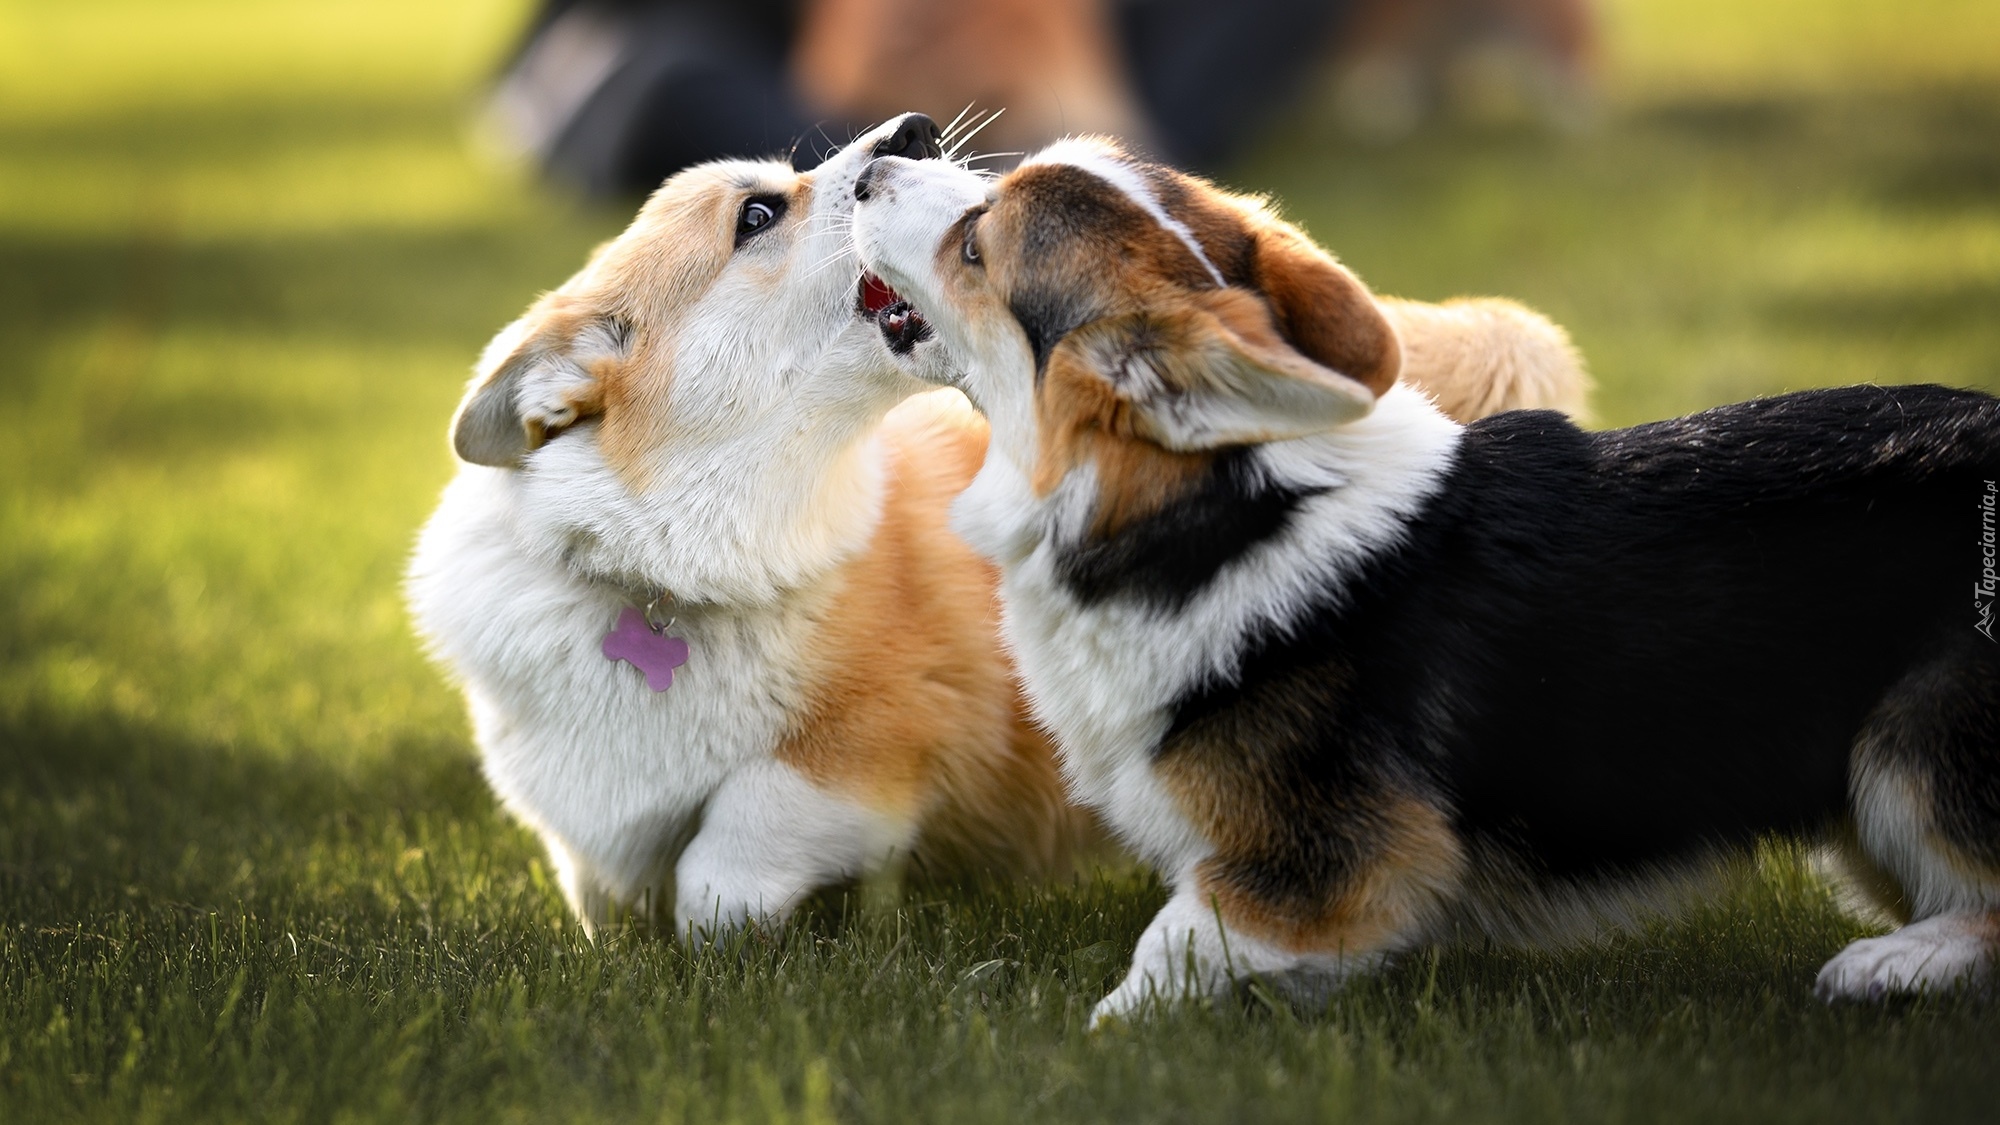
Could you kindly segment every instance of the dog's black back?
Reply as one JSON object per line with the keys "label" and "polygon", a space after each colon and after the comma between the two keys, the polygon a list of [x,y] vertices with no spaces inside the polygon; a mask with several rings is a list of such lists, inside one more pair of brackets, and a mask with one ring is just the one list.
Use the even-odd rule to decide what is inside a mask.
{"label": "dog's black back", "polygon": [[1915,676],[1952,687],[1931,710],[1949,731],[1926,766],[1964,808],[1958,833],[1983,839],[2000,856],[2000,648],[1974,629],[1983,491],[2000,473],[2000,401],[1975,393],[1913,386],[1849,388],[1781,396],[1620,431],[1587,434],[1552,412],[1504,414],[1470,426],[1450,474],[1394,551],[1379,556],[1297,620],[1254,641],[1235,679],[1209,684],[1181,701],[1159,753],[1248,754],[1272,816],[1295,819],[1317,855],[1266,861],[1273,871],[1338,868],[1343,840],[1367,829],[1341,820],[1382,792],[1418,793],[1448,809],[1460,837],[1555,878],[1591,879],[1655,867],[1764,832],[1813,830],[1844,809],[1855,739],[1894,686]]}

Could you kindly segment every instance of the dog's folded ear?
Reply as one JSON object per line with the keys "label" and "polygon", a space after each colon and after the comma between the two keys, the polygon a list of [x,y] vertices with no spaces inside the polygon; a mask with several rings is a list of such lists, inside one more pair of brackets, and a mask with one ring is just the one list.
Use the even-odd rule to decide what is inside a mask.
{"label": "dog's folded ear", "polygon": [[1369,388],[1378,397],[1398,379],[1403,357],[1395,330],[1379,309],[1372,294],[1358,278],[1293,228],[1273,222],[1255,231],[1249,265],[1253,286],[1267,301],[1279,332],[1302,355]]}
{"label": "dog's folded ear", "polygon": [[500,333],[489,345],[452,423],[452,443],[458,456],[469,463],[515,469],[528,454],[565,429],[602,411],[605,368],[628,360],[632,338],[628,325],[614,317],[581,313],[552,302],[535,309]]}
{"label": "dog's folded ear", "polygon": [[1171,450],[1187,452],[1295,438],[1326,431],[1369,413],[1377,392],[1360,381],[1307,358],[1276,332],[1267,306],[1246,289],[1203,291],[1171,308],[1103,319],[1073,330],[1051,354],[1048,378],[1060,380],[1082,375],[1103,380],[1123,404],[1131,433]]}

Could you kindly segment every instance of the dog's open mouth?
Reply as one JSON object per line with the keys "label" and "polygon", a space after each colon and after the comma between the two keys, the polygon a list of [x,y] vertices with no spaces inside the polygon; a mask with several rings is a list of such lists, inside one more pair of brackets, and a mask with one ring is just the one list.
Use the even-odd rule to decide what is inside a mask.
{"label": "dog's open mouth", "polygon": [[884,281],[871,273],[864,273],[857,288],[856,315],[875,321],[892,353],[906,356],[917,344],[931,336],[931,329],[928,323],[914,307]]}

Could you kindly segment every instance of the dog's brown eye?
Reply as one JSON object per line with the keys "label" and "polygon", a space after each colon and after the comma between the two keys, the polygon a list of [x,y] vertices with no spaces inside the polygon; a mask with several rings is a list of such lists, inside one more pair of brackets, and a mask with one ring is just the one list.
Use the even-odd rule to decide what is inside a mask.
{"label": "dog's brown eye", "polygon": [[976,241],[976,226],[968,226],[962,246],[962,260],[971,265],[979,265],[981,261]]}
{"label": "dog's brown eye", "polygon": [[758,196],[746,200],[739,214],[735,235],[736,245],[741,246],[746,239],[773,224],[782,214],[785,208],[785,200],[778,196]]}

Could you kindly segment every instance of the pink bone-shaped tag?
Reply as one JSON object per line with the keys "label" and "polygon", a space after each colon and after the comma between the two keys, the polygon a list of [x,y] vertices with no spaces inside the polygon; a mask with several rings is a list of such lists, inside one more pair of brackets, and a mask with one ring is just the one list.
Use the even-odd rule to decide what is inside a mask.
{"label": "pink bone-shaped tag", "polygon": [[602,651],[606,659],[614,662],[623,660],[642,672],[649,687],[655,692],[665,691],[672,685],[674,670],[689,660],[690,648],[684,639],[656,633],[648,626],[645,616],[640,610],[627,606],[621,613],[615,628],[603,638]]}

